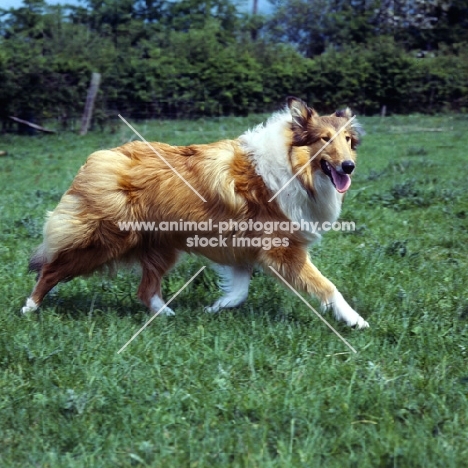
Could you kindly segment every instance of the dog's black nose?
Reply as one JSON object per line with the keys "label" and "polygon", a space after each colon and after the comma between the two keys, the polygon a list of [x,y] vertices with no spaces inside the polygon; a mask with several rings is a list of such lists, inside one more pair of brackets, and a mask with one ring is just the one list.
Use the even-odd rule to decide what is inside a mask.
{"label": "dog's black nose", "polygon": [[355,165],[353,161],[349,160],[345,160],[341,165],[342,169],[343,170],[345,174],[350,174],[354,171],[355,167]]}

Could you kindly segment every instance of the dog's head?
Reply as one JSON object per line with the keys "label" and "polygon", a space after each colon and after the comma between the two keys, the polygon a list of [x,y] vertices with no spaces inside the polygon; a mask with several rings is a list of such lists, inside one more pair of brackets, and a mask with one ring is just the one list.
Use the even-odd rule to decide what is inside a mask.
{"label": "dog's head", "polygon": [[314,195],[314,175],[321,171],[328,179],[338,192],[343,193],[347,191],[351,183],[351,175],[355,169],[356,155],[356,148],[359,143],[359,138],[362,133],[361,128],[353,116],[349,108],[337,111],[329,116],[319,116],[313,109],[308,107],[301,99],[291,97],[286,101],[292,117],[291,126],[291,149],[290,154],[292,169],[295,174],[301,173],[297,177],[310,195]]}

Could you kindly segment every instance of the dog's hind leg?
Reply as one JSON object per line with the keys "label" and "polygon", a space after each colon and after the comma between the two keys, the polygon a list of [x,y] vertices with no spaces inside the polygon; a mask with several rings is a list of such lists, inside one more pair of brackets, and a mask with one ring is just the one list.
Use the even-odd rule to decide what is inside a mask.
{"label": "dog's hind leg", "polygon": [[40,305],[48,292],[61,281],[68,280],[78,276],[91,273],[104,263],[109,260],[105,248],[97,248],[77,249],[71,250],[58,254],[54,260],[48,263],[44,262],[40,266],[38,280],[30,296],[27,300],[25,306],[20,310],[24,314],[35,311]]}
{"label": "dog's hind leg", "polygon": [[244,302],[247,298],[252,271],[251,267],[235,266],[216,265],[215,269],[220,277],[219,285],[224,294],[210,307],[206,307],[205,310],[212,313],[217,312],[223,308],[231,308],[236,307]]}
{"label": "dog's hind leg", "polygon": [[165,303],[162,298],[161,289],[161,284],[164,274],[176,263],[178,255],[177,250],[166,247],[161,248],[149,247],[143,251],[142,257],[140,260],[142,268],[142,276],[138,292],[138,296],[143,303],[153,312],[163,315],[174,315],[174,312],[168,306],[161,310]]}
{"label": "dog's hind leg", "polygon": [[56,285],[66,277],[61,274],[61,272],[54,269],[53,264],[46,264],[42,266],[41,272],[38,277],[38,280],[30,296],[26,301],[26,305],[20,311],[24,314],[37,310],[46,294]]}

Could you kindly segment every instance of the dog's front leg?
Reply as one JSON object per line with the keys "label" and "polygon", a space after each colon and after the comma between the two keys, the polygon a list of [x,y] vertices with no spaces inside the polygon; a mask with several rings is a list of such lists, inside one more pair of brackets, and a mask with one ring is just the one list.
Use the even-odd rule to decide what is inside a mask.
{"label": "dog's front leg", "polygon": [[294,248],[291,252],[291,246],[287,249],[280,249],[267,251],[262,260],[262,264],[268,270],[270,266],[290,284],[296,289],[314,295],[320,299],[322,306],[322,310],[331,309],[335,317],[339,320],[343,320],[350,326],[354,326],[360,329],[369,327],[369,325],[346,301],[333,283],[324,276],[312,263],[306,251],[301,248]]}

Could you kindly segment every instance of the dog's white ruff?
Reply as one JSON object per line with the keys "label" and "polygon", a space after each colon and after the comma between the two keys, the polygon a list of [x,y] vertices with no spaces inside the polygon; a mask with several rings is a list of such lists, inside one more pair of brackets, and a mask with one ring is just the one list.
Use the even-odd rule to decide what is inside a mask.
{"label": "dog's white ruff", "polygon": [[274,114],[265,124],[259,125],[253,129],[246,132],[239,138],[247,154],[249,154],[257,172],[262,178],[273,195],[282,190],[275,199],[283,212],[291,221],[296,222],[306,221],[310,223],[319,223],[317,231],[303,232],[310,243],[321,239],[320,225],[327,221],[332,223],[337,220],[340,213],[343,196],[335,188],[327,176],[320,171],[314,172],[315,199],[310,197],[297,178],[290,181],[293,174],[287,155],[289,150],[289,146],[284,134],[285,128],[292,120],[290,110]]}

